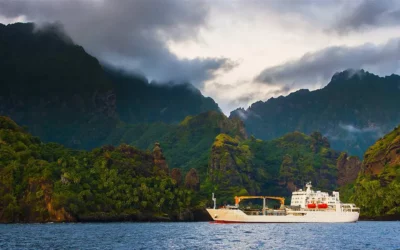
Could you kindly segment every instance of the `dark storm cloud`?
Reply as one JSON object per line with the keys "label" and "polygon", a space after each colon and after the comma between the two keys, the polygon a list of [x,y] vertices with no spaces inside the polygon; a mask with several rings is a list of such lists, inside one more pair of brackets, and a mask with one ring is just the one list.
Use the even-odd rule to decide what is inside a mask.
{"label": "dark storm cloud", "polygon": [[400,2],[396,0],[362,0],[355,6],[349,9],[347,5],[343,6],[344,11],[342,16],[339,16],[338,20],[333,26],[331,30],[333,30],[340,34],[345,34],[351,31],[356,31],[374,27],[380,27],[400,25]]}
{"label": "dark storm cloud", "polygon": [[183,41],[197,38],[198,30],[204,26],[208,15],[208,8],[202,1],[158,0],[138,0],[134,1],[126,0],[109,1],[105,0],[62,0],[58,1],[46,0],[0,0],[0,15],[10,18],[24,16],[27,20],[40,23],[49,22],[59,22],[63,24],[65,29],[75,42],[83,46],[91,53],[110,64],[132,70],[140,71],[151,78],[159,80],[169,80],[184,81],[188,80],[199,83],[207,79],[213,78],[216,73],[222,70],[229,70],[236,65],[226,58],[199,58],[192,60],[179,58],[168,49],[167,41]]}
{"label": "dark storm cloud", "polygon": [[301,58],[276,66],[264,69],[255,79],[255,81],[272,85],[283,86],[292,89],[298,89],[304,87],[316,86],[314,84],[326,84],[335,72],[341,71],[350,68],[360,69],[361,68],[372,71],[379,74],[388,74],[395,73],[399,70],[400,54],[400,38],[390,40],[385,44],[378,45],[366,44],[354,47],[342,46],[336,46],[330,47],[314,52],[305,54]]}

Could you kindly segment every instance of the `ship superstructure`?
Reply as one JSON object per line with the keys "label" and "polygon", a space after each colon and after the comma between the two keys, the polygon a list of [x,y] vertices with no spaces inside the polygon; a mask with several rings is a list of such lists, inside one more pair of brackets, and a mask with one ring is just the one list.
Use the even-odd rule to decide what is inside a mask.
{"label": "ship superstructure", "polygon": [[[332,195],[326,192],[316,191],[312,190],[311,182],[308,182],[305,190],[300,189],[292,193],[292,197],[290,206],[284,206],[284,197],[266,196],[235,196],[235,205],[231,206],[228,205],[218,209],[216,207],[216,199],[213,194],[214,208],[206,209],[215,222],[251,222],[260,223],[277,222],[277,223],[288,222],[354,222],[358,220],[359,216],[359,208],[353,204],[340,202],[339,192],[332,192]],[[240,208],[240,202],[245,199],[263,199],[263,205],[261,209],[256,209],[248,210]],[[278,200],[280,204],[279,208],[270,208],[266,205],[268,199]]]}

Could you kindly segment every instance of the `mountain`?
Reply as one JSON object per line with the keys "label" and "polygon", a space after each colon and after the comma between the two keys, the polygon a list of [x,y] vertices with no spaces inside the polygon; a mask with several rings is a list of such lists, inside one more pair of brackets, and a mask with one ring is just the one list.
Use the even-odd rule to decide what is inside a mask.
{"label": "mountain", "polygon": [[58,29],[53,27],[43,30],[35,30],[34,24],[14,24],[5,26],[0,24],[0,115],[9,116],[20,124],[28,126],[31,132],[46,141],[53,141],[80,148],[89,148],[94,146],[97,141],[102,141],[117,123],[117,115],[115,111],[115,94],[110,81],[106,79],[103,71],[97,59],[87,54],[82,47],[76,45]]}
{"label": "mountain", "polygon": [[292,132],[271,141],[264,141],[252,137],[246,140],[235,138],[225,134],[221,134],[217,136],[213,145],[209,163],[207,181],[203,184],[208,193],[215,192],[221,201],[232,202],[233,195],[268,195],[289,196],[297,188],[303,187],[306,182],[310,181],[318,188],[325,190],[333,190],[338,188],[338,174],[337,161],[341,153],[331,149],[328,140],[316,131],[309,136],[299,132]]}
{"label": "mountain", "polygon": [[272,98],[265,102],[260,101],[253,104],[246,110],[238,109],[232,112],[230,117],[239,117],[244,120],[247,131],[258,138],[269,140],[293,131],[300,131],[308,134],[314,131],[319,131],[328,138],[334,149],[348,152],[352,155],[358,155],[361,159],[365,151],[380,137],[394,128],[400,121],[400,76],[394,75],[382,77],[363,71],[346,70],[335,74],[327,86],[316,91],[302,90],[292,93],[285,97]]}
{"label": "mountain", "polygon": [[191,210],[194,206],[192,202],[196,181],[196,171],[192,170],[186,180],[185,186],[169,176],[169,169],[158,143],[152,152],[145,152],[127,145],[121,145],[117,147],[106,146],[89,151],[78,151],[69,149],[54,143],[42,143],[39,138],[30,135],[9,118],[0,116],[0,222],[96,221],[135,220],[186,220],[191,218]]}
{"label": "mountain", "polygon": [[26,126],[32,134],[40,136],[42,140],[61,143],[69,147],[80,149],[89,149],[102,145],[104,141],[116,128],[121,122],[130,123],[145,123],[154,122],[177,123],[189,115],[194,115],[211,110],[220,112],[218,105],[210,98],[204,96],[190,84],[162,84],[154,82],[150,83],[143,77],[133,75],[101,65],[98,60],[87,53],[81,46],[77,45],[58,26],[49,26],[38,30],[33,23],[18,23],[9,25],[0,25],[0,115],[9,116],[19,124]]}
{"label": "mountain", "polygon": [[347,191],[350,197],[349,200],[355,202],[361,209],[361,214],[365,217],[387,219],[400,219],[400,125],[391,132],[380,139],[373,145],[369,148],[365,154],[361,173],[354,184],[347,187]]}

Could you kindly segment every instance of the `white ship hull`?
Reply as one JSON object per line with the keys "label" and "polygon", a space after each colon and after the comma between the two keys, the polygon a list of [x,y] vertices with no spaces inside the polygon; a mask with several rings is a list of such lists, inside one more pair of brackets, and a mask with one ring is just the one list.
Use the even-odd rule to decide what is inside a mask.
{"label": "white ship hull", "polygon": [[207,209],[207,211],[213,219],[214,221],[224,223],[335,223],[356,222],[359,217],[359,212],[347,212],[325,211],[302,211],[302,213],[282,215],[247,215],[242,211],[238,209]]}

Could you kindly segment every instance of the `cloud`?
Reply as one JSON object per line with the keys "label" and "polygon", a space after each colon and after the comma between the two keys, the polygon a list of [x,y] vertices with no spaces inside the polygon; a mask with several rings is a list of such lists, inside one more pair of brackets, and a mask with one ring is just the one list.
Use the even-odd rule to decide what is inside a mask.
{"label": "cloud", "polygon": [[246,108],[253,103],[260,100],[268,99],[275,96],[287,95],[289,90],[283,87],[277,86],[268,86],[268,85],[250,81],[238,81],[233,84],[222,84],[215,82],[209,82],[205,84],[205,88],[203,90],[204,94],[212,96],[218,103],[221,109],[224,113],[228,115],[231,111],[240,107]]}
{"label": "cloud", "polygon": [[399,1],[393,0],[363,0],[358,2],[359,3],[352,7],[345,5],[343,7],[343,13],[333,25],[330,30],[336,31],[339,34],[346,34],[352,31],[358,31],[373,27],[380,27],[400,25],[400,6]]}
{"label": "cloud", "polygon": [[365,140],[367,138],[371,138],[375,140],[380,137],[384,136],[384,132],[380,127],[374,126],[359,128],[351,124],[339,124],[339,127],[343,130],[347,132],[344,138],[343,135],[342,136],[338,136],[339,140],[343,140],[343,139],[352,141],[361,139],[361,140]]}
{"label": "cloud", "polygon": [[400,38],[395,38],[388,41],[384,44],[373,45],[369,43],[358,46],[351,47],[347,46],[333,46],[325,48],[321,50],[304,54],[301,58],[275,66],[264,69],[255,79],[256,82],[260,82],[274,86],[282,86],[293,90],[310,86],[319,87],[327,83],[334,73],[340,71],[351,68],[359,69],[362,68],[382,75],[395,73],[399,70],[400,54]]}
{"label": "cloud", "polygon": [[361,134],[362,133],[379,133],[380,135],[380,129],[378,127],[374,127],[358,128],[350,124],[340,124],[339,127],[351,133]]}
{"label": "cloud", "polygon": [[170,81],[191,81],[198,84],[208,79],[214,78],[217,74],[235,67],[235,63],[226,58],[197,58],[192,60],[179,58],[168,49],[168,41],[185,41],[198,39],[199,30],[205,27],[209,11],[207,5],[202,1],[158,0],[140,1],[120,0],[116,1],[94,0],[60,0],[56,2],[49,0],[0,0],[0,15],[8,19],[23,17],[28,21],[33,21],[38,23],[59,22],[63,24],[66,31],[76,43],[81,45],[88,51],[109,64],[131,70],[139,71],[154,80]]}

